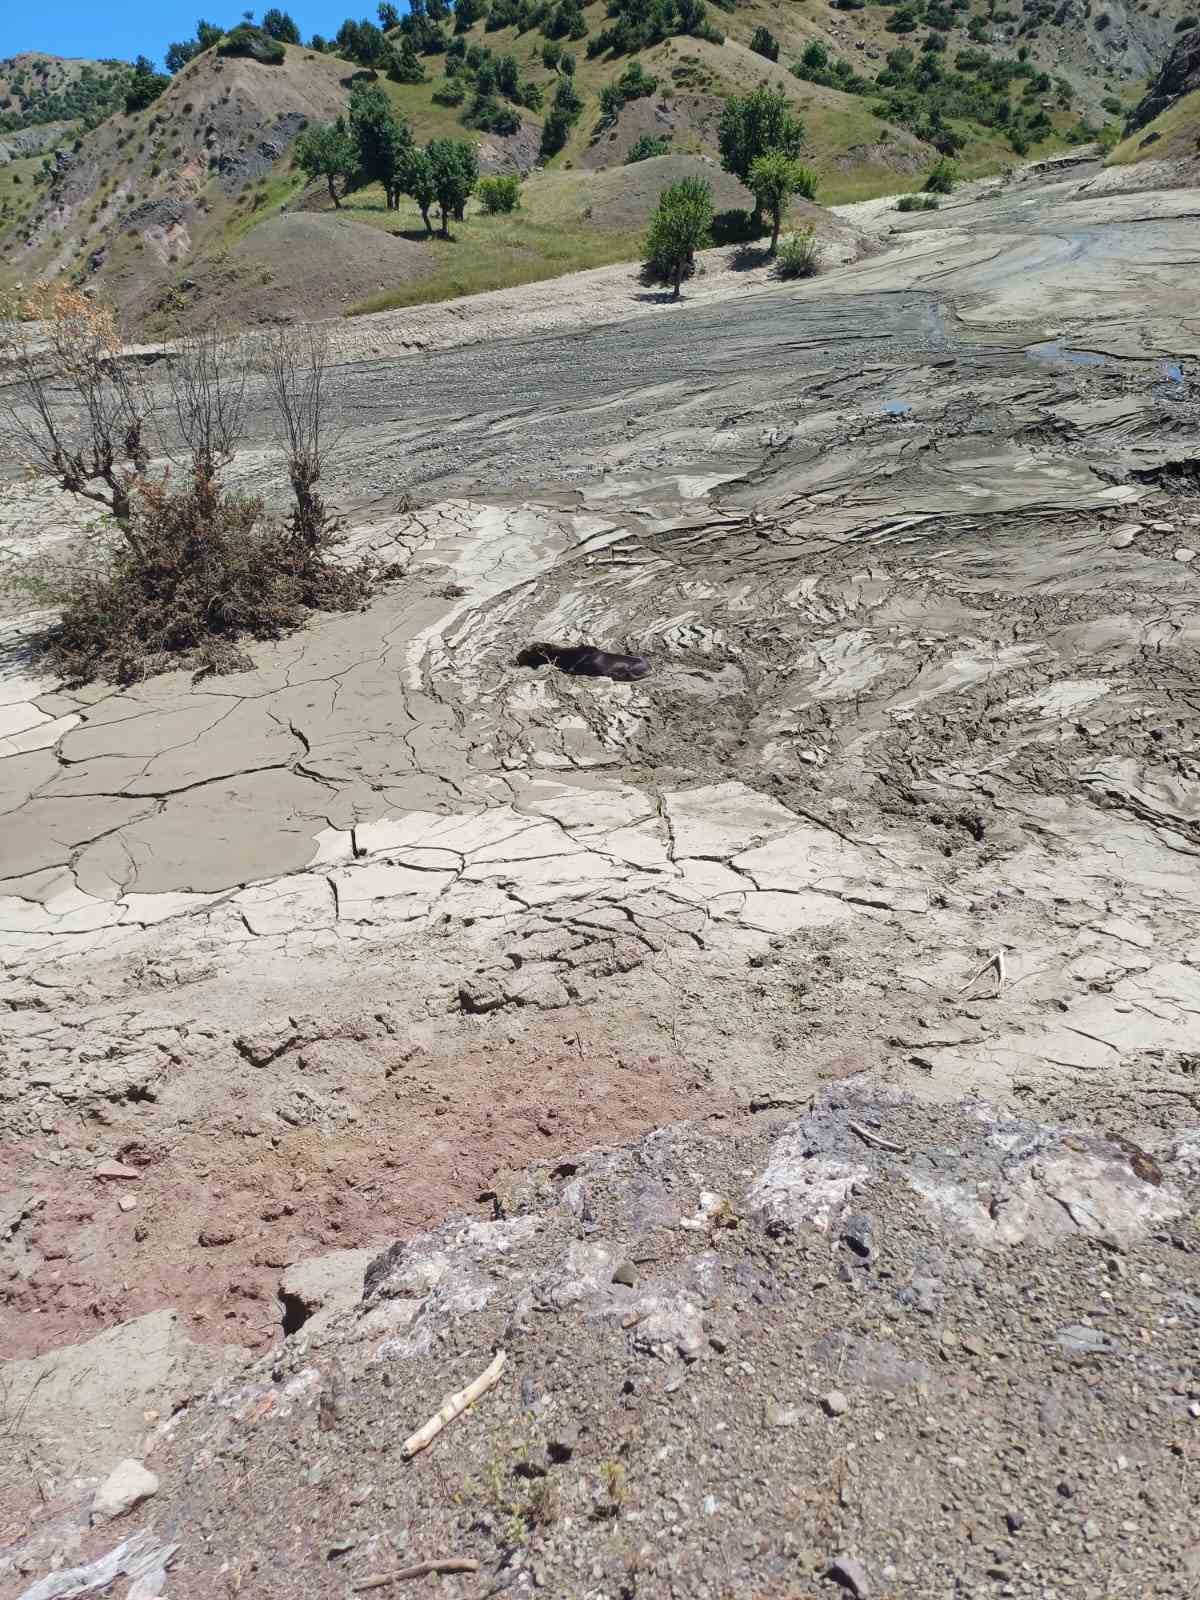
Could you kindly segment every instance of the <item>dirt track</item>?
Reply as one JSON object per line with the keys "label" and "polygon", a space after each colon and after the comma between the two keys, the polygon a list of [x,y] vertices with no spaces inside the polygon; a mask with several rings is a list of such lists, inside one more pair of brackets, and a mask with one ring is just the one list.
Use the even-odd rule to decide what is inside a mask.
{"label": "dirt track", "polygon": [[[907,229],[898,249],[810,284],[644,308],[636,320],[397,357],[413,326],[399,318],[349,326],[337,404],[347,431],[334,489],[355,514],[355,540],[402,559],[407,573],[366,615],[321,620],[237,677],[65,693],[30,676],[16,622],[0,692],[0,1090],[6,1131],[3,1348],[33,1354],[170,1301],[202,1341],[268,1344],[276,1334],[275,1286],[286,1263],[324,1249],[373,1246],[440,1217],[540,1150],[555,1157],[684,1115],[803,1100],[818,1084],[869,1068],[924,1099],[980,1092],[1063,1115],[1083,1105],[1149,1143],[1198,1108],[1195,1044],[1200,999],[1197,569],[1199,537],[1193,191],[1090,199],[1070,183],[986,200]],[[648,653],[655,674],[632,686],[515,668],[520,647],[543,637]],[[268,486],[275,463],[260,447],[238,465],[243,479]],[[98,1182],[97,1165],[115,1157],[138,1177]]]}

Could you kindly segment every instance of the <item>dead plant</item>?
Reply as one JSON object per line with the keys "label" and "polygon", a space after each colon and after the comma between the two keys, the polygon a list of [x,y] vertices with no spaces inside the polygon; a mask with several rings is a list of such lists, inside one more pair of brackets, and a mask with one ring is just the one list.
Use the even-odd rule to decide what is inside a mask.
{"label": "dead plant", "polygon": [[263,347],[268,388],[280,425],[295,504],[290,525],[296,537],[314,550],[330,543],[341,524],[329,512],[317,489],[330,445],[328,416],[330,343],[327,329],[319,325],[278,328],[265,337]]}
{"label": "dead plant", "polygon": [[73,682],[101,676],[123,683],[181,664],[211,673],[250,666],[238,640],[277,638],[300,625],[310,610],[348,610],[363,606],[387,570],[372,560],[337,563],[328,558],[339,527],[317,491],[329,444],[326,416],[329,349],[323,329],[290,330],[267,341],[267,386],[279,419],[295,507],[284,526],[269,519],[261,499],[231,491],[220,481],[244,434],[252,350],[247,341],[208,331],[183,340],[166,362],[167,419],[174,418],[164,453],[186,463],[180,477],[150,469],[146,427],[154,415],[140,369],[125,356],[116,315],[72,289],[52,289],[29,299],[1,337],[16,379],[12,398],[0,403],[0,425],[30,470],[51,474],[63,489],[107,506],[118,537],[101,534],[85,558],[59,575],[56,595],[63,618],[45,642],[52,666]]}

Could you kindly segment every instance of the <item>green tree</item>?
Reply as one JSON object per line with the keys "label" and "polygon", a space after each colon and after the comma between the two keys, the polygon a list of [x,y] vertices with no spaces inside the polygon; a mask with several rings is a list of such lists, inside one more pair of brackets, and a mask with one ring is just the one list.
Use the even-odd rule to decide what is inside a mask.
{"label": "green tree", "polygon": [[260,26],[264,33],[282,43],[299,45],[301,41],[299,29],[290,14],[276,7],[272,7],[265,12]]}
{"label": "green tree", "polygon": [[478,182],[478,162],[474,146],[446,139],[434,139],[426,146],[426,155],[431,167],[436,200],[441,214],[442,237],[449,238],[449,218],[463,219],[466,203]]}
{"label": "green tree", "polygon": [[387,76],[394,82],[412,84],[424,82],[426,78],[426,72],[410,38],[406,37],[401,40],[399,47],[392,46],[388,59]]}
{"label": "green tree", "polygon": [[760,26],[755,29],[750,46],[751,50],[763,57],[773,62],[778,61],[779,51],[779,44],[774,35],[765,26]]}
{"label": "green tree", "polygon": [[667,187],[661,194],[646,242],[646,267],[651,276],[672,286],[674,299],[679,299],[682,279],[694,264],[695,253],[708,242],[714,213],[711,188],[707,181],[699,178],[689,178]]}
{"label": "green tree", "polygon": [[152,104],[169,86],[170,79],[167,75],[156,72],[152,62],[144,56],[139,56],[134,65],[134,73],[127,85],[125,97],[125,112],[132,115]]}
{"label": "green tree", "polygon": [[816,186],[815,174],[779,149],[767,151],[753,162],[749,175],[749,185],[759,210],[767,213],[772,225],[770,252],[773,256],[778,248],[780,228],[792,194],[801,192],[811,199],[815,196]]}
{"label": "green tree", "polygon": [[380,0],[377,10],[379,26],[386,31],[397,28],[400,23],[400,15],[397,7],[388,0]]}
{"label": "green tree", "polygon": [[750,170],[755,160],[774,149],[788,156],[797,156],[805,135],[803,123],[793,112],[782,90],[759,87],[743,97],[731,97],[726,101],[720,121],[718,137],[723,168],[748,185]]}
{"label": "green tree", "polygon": [[383,186],[388,209],[396,209],[401,191],[401,177],[405,161],[412,148],[412,136],[407,124],[396,116],[386,92],[380,84],[360,84],[352,89],[349,105],[349,126],[356,148],[356,178],[361,183],[379,182]]}
{"label": "green tree", "polygon": [[434,177],[433,167],[426,151],[414,148],[405,159],[401,175],[402,192],[409,195],[417,204],[428,233],[432,237],[434,230],[429,211],[437,200],[437,188]]}
{"label": "green tree", "polygon": [[335,208],[341,208],[337,179],[348,185],[356,170],[357,160],[356,146],[343,118],[339,117],[335,123],[308,128],[299,136],[294,147],[297,161],[302,171],[311,179],[325,177]]}

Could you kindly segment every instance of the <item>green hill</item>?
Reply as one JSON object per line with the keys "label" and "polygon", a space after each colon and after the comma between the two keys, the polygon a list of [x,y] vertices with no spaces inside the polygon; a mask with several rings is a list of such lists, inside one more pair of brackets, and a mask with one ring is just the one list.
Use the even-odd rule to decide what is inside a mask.
{"label": "green hill", "polygon": [[[389,76],[332,49],[280,44],[253,56],[200,50],[142,110],[124,110],[134,68],[27,55],[0,65],[11,115],[27,121],[13,136],[38,146],[0,151],[0,282],[68,276],[115,298],[138,328],[157,334],[197,319],[239,322],[337,314],[365,303],[400,303],[522,281],[636,255],[652,195],[628,161],[633,154],[671,154],[716,170],[718,121],[726,98],[766,82],[787,94],[806,124],[803,160],[818,172],[824,204],[916,188],[940,151],[954,151],[964,174],[980,174],[1093,137],[1104,122],[1116,130],[1170,51],[1186,0],[1164,0],[1155,14],[1116,0],[1101,14],[1085,0],[1028,0],[1021,12],[998,10],[994,0],[833,0],[832,5],[675,1],[652,8],[648,0],[489,0],[466,0],[473,21],[406,19],[371,48],[391,46],[402,66]],[[482,171],[557,174],[557,184],[528,185],[523,210],[509,219],[482,218],[470,207],[452,248],[426,241],[415,208],[388,213],[378,192],[360,191],[335,218],[304,228],[287,218],[331,211],[324,183],[307,186],[293,159],[295,139],[309,125],[334,119],[364,76],[380,82],[419,142],[448,136],[476,142]],[[615,175],[601,204],[590,194],[588,178],[601,171]],[[342,37],[355,55],[355,24]]]}

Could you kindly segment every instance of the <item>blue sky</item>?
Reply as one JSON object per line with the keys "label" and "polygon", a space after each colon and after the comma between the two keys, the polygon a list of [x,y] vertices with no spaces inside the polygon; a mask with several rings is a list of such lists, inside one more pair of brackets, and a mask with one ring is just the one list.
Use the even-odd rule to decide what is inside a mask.
{"label": "blue sky", "polygon": [[[198,16],[226,28],[240,19],[242,8],[257,0],[232,0],[228,10],[212,0],[205,4],[192,0],[129,0],[116,4],[102,0],[52,0],[49,6],[36,0],[8,0],[0,9],[0,58],[34,49],[65,57],[133,59],[138,54],[147,54],[161,67],[163,52],[170,41],[193,37]],[[375,18],[375,0],[330,0],[327,6],[310,3],[285,4],[283,0],[265,0],[255,14],[259,15],[273,3],[281,4],[295,19],[305,40],[314,32],[333,33],[347,15]]]}

